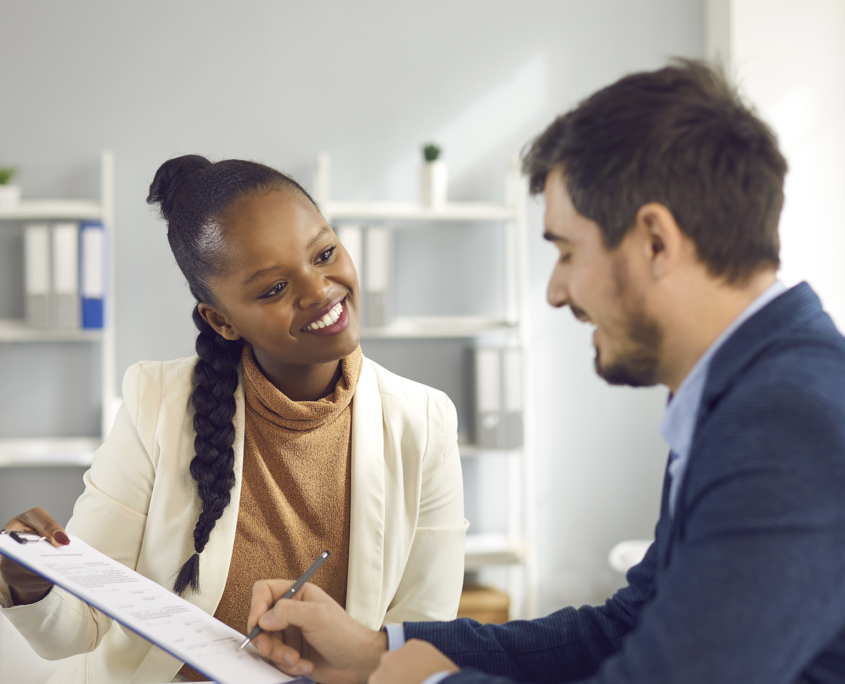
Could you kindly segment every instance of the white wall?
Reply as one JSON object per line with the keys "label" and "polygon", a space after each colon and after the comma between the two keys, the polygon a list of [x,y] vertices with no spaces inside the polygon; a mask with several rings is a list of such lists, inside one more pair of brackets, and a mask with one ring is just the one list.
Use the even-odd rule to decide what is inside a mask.
{"label": "white wall", "polygon": [[[318,150],[333,154],[335,195],[349,199],[414,197],[418,144],[433,138],[443,142],[452,173],[452,199],[502,199],[504,174],[509,158],[557,115],[594,90],[631,71],[658,68],[670,56],[703,56],[703,5],[695,0],[558,0],[437,0],[269,2],[118,1],[0,2],[0,41],[4,55],[0,111],[0,161],[19,165],[26,197],[96,195],[96,158],[102,148],[113,148],[116,158],[118,373],[140,358],[164,359],[193,353],[192,301],[172,260],[163,228],[143,201],[157,165],[172,155],[197,152],[216,158],[255,158],[290,172],[308,184]],[[541,239],[542,202],[530,202],[533,400],[537,409],[532,428],[537,446],[536,480],[541,613],[571,603],[602,600],[621,580],[606,567],[607,552],[618,540],[651,536],[667,449],[656,433],[666,392],[609,388],[594,376],[588,330],[568,314],[545,305],[545,285],[555,254]],[[20,311],[18,300],[3,303],[0,293],[0,316]],[[1,373],[26,373],[24,363]]]}
{"label": "white wall", "polygon": [[841,329],[845,324],[845,109],[845,3],[840,0],[711,0],[708,9],[708,52],[720,52],[741,89],[775,131],[789,166],[785,187],[785,204],[780,226],[782,246],[781,277],[789,286],[806,279],[821,297],[823,303]]}

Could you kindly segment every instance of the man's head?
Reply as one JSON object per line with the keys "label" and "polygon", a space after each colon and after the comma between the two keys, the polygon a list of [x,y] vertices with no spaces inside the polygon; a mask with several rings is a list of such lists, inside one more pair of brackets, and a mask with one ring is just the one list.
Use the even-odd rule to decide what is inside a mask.
{"label": "man's head", "polygon": [[666,326],[660,315],[667,307],[659,288],[671,281],[675,300],[685,295],[677,289],[682,282],[695,289],[682,265],[716,286],[740,289],[762,271],[774,272],[779,264],[778,224],[786,165],[770,129],[745,106],[720,74],[697,62],[684,61],[661,70],[630,75],[596,93],[552,123],[527,150],[522,161],[533,193],[546,192],[546,236],[561,249],[561,257],[549,283],[549,301],[555,306],[570,305],[577,318],[596,324],[596,366],[600,375],[615,384],[645,385],[663,381],[659,376]]}

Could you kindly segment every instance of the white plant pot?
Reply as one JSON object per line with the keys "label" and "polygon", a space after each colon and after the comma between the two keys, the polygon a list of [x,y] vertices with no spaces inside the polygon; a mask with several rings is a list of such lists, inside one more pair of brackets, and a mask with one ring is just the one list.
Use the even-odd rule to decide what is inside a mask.
{"label": "white plant pot", "polygon": [[448,181],[447,167],[444,161],[438,160],[439,161],[425,162],[420,168],[420,203],[423,207],[434,208],[442,208],[446,204]]}
{"label": "white plant pot", "polygon": [[0,185],[0,208],[8,209],[16,207],[20,201],[21,197],[21,187],[14,185]]}

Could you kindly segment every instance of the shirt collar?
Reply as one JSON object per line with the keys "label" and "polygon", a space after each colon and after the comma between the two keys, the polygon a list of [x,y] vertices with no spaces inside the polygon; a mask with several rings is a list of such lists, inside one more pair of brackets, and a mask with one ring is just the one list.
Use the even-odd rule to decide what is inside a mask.
{"label": "shirt collar", "polygon": [[786,291],[786,287],[782,281],[778,279],[745,308],[725,329],[698,360],[669,401],[660,429],[661,436],[669,444],[675,458],[679,457],[686,458],[692,441],[698,411],[710,362],[714,355],[735,331],[747,320],[770,302]]}

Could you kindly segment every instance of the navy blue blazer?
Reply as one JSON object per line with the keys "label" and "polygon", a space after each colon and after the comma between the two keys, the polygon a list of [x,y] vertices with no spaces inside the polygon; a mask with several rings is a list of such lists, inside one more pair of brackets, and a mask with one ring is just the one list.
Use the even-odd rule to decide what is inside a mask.
{"label": "navy blue blazer", "polygon": [[566,608],[541,619],[486,626],[466,619],[445,623],[405,623],[405,637],[428,640],[464,669],[444,680],[449,684],[502,684],[513,681],[541,683],[586,681],[592,684],[828,684],[845,681],[845,342],[809,285],[803,283],[776,298],[737,329],[712,359],[674,520],[669,516],[667,477],[655,540],[642,562],[627,573],[628,584],[601,607]]}

